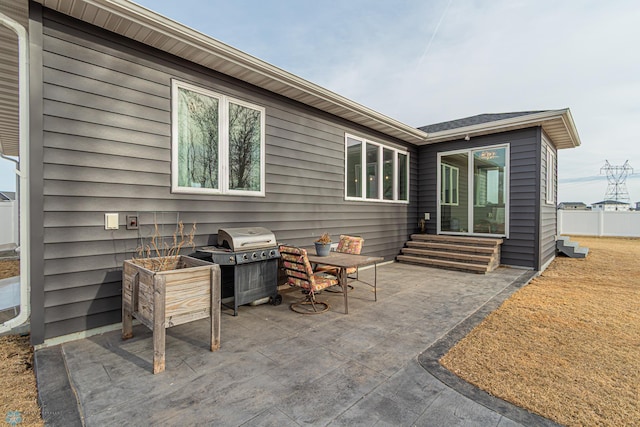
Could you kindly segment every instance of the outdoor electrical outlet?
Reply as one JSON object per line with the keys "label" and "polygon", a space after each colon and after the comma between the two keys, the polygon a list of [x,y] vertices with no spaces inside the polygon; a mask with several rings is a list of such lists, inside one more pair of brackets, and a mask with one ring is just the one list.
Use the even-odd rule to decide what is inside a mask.
{"label": "outdoor electrical outlet", "polygon": [[139,228],[138,223],[138,216],[136,215],[127,215],[126,218],[126,229],[129,230],[136,230]]}
{"label": "outdoor electrical outlet", "polygon": [[424,219],[426,220],[430,220],[430,213],[424,213]]}
{"label": "outdoor electrical outlet", "polygon": [[119,228],[119,218],[118,213],[105,213],[105,230],[114,230]]}

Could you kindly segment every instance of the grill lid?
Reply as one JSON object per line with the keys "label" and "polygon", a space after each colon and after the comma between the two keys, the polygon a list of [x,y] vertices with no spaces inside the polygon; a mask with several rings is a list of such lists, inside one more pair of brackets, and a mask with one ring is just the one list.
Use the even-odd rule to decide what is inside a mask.
{"label": "grill lid", "polygon": [[269,230],[263,227],[242,227],[240,228],[218,229],[218,245],[236,251],[249,250],[259,248],[272,247],[277,245],[275,235]]}

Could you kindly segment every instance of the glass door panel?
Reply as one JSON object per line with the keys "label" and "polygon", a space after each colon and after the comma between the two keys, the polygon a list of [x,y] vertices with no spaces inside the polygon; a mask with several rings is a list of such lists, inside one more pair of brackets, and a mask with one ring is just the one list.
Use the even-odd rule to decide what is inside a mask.
{"label": "glass door panel", "polygon": [[450,232],[469,232],[468,222],[469,212],[468,183],[469,157],[468,153],[460,153],[440,156],[440,230]]}
{"label": "glass door panel", "polygon": [[484,234],[505,234],[505,222],[506,182],[506,147],[495,148],[476,150],[472,152],[473,158],[473,232]]}

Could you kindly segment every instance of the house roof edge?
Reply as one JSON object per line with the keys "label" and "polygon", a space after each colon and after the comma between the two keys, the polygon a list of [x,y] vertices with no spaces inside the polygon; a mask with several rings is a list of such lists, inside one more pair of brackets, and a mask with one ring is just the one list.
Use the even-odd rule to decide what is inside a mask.
{"label": "house roof edge", "polygon": [[551,139],[555,146],[559,149],[578,147],[581,143],[571,112],[569,108],[543,111],[539,112],[466,126],[440,131],[430,133],[425,143],[433,143],[449,141],[469,137],[479,136],[536,126],[541,126]]}
{"label": "house roof edge", "polygon": [[57,0],[34,0],[46,7],[104,29],[108,30],[233,77],[329,113],[413,144],[422,143],[427,137],[427,133],[385,115],[268,63],[196,30],[128,0],[68,0],[64,2]]}

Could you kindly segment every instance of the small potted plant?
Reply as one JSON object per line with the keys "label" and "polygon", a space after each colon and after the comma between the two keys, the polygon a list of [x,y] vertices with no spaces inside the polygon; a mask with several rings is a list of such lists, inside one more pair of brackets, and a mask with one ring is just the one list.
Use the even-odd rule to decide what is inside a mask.
{"label": "small potted plant", "polygon": [[319,256],[328,256],[331,248],[331,238],[329,233],[324,233],[314,242],[316,250],[316,254]]}

